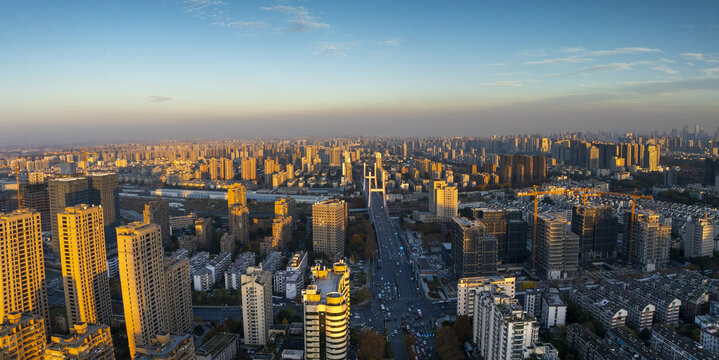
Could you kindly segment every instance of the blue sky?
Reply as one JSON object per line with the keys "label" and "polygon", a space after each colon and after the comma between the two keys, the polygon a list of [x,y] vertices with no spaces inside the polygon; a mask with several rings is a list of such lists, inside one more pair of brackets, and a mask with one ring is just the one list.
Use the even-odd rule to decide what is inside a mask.
{"label": "blue sky", "polygon": [[4,1],[0,1],[0,126],[0,142],[111,141],[174,137],[222,137],[355,134],[478,135],[575,130],[666,130],[695,122],[713,131],[719,123],[719,1],[373,1],[303,0],[265,1],[195,0],[181,1]]}

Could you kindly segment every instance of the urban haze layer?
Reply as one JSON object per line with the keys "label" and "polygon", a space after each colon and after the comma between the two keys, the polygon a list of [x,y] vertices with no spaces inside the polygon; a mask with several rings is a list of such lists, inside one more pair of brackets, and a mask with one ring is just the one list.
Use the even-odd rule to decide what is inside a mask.
{"label": "urban haze layer", "polygon": [[5,148],[0,154],[0,359],[24,359],[518,359],[716,359],[719,355],[719,210],[719,128],[711,134],[697,125],[661,134],[572,133],[475,137],[345,137],[151,142],[79,147]]}

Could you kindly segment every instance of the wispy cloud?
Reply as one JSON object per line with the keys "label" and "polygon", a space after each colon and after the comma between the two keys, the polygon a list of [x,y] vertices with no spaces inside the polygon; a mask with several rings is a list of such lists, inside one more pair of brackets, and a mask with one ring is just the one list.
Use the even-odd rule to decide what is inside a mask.
{"label": "wispy cloud", "polygon": [[575,55],[571,55],[566,57],[545,59],[525,62],[525,64],[532,65],[543,65],[564,64],[576,63],[587,62],[592,61],[592,59],[582,56]]}
{"label": "wispy cloud", "polygon": [[591,51],[589,55],[596,56],[600,56],[623,55],[631,54],[650,53],[662,53],[663,51],[659,49],[640,47],[625,47],[619,48],[609,50]]}
{"label": "wispy cloud", "polygon": [[268,28],[270,26],[266,22],[262,21],[219,21],[212,24],[222,27],[234,29],[239,30],[263,30]]}
{"label": "wispy cloud", "polygon": [[587,50],[586,48],[582,47],[566,47],[558,50],[557,51],[557,52],[562,53],[574,53],[583,52]]}
{"label": "wispy cloud", "polygon": [[204,13],[207,8],[214,7],[221,5],[225,5],[225,2],[220,0],[185,0],[184,2],[186,5],[186,10],[191,13]]}
{"label": "wispy cloud", "polygon": [[549,78],[558,77],[572,76],[577,75],[584,75],[597,72],[610,71],[622,71],[629,70],[639,65],[652,65],[655,63],[648,61],[636,61],[634,62],[616,62],[607,64],[597,65],[566,73],[548,75]]}
{"label": "wispy cloud", "polygon": [[[563,57],[526,61],[525,64],[530,65],[545,65],[568,64],[594,61],[597,58],[604,56],[627,55],[633,55],[645,53],[662,53],[663,50],[643,47],[624,47],[607,50],[589,51],[583,47],[566,47],[553,51],[559,53],[568,54],[568,56]],[[519,54],[527,56],[527,50]]]}
{"label": "wispy cloud", "polygon": [[150,102],[163,102],[172,101],[173,99],[172,97],[162,96],[149,96],[148,98]]}
{"label": "wispy cloud", "polygon": [[489,83],[480,84],[481,87],[495,88],[502,87],[524,87],[525,85],[539,82],[536,80],[531,79],[529,80],[510,80],[500,81]]}
{"label": "wispy cloud", "polygon": [[396,39],[387,39],[385,40],[379,41],[376,43],[378,46],[385,47],[398,47],[400,44],[400,40]]}
{"label": "wispy cloud", "polygon": [[287,27],[284,29],[288,32],[309,32],[324,28],[329,28],[329,24],[318,21],[318,17],[310,15],[308,11],[302,6],[274,5],[276,6],[262,7],[262,10],[271,11],[276,11],[284,13],[290,17],[287,22]]}
{"label": "wispy cloud", "polygon": [[704,60],[704,55],[701,53],[683,53],[679,56],[681,56],[684,58],[689,60],[702,61]]}
{"label": "wispy cloud", "polygon": [[315,55],[323,55],[346,56],[346,51],[353,45],[343,43],[320,42],[316,44],[315,48],[312,54]]}
{"label": "wispy cloud", "polygon": [[663,72],[667,74],[674,75],[679,73],[678,71],[667,66],[667,65],[662,64],[660,65],[659,65],[652,67],[652,69],[658,71]]}
{"label": "wispy cloud", "polygon": [[719,56],[715,54],[693,53],[685,53],[681,54],[681,56],[688,60],[701,61],[708,63],[719,63]]}
{"label": "wispy cloud", "polygon": [[713,77],[718,74],[719,74],[719,67],[716,67],[712,68],[702,69],[701,72],[707,77]]}
{"label": "wispy cloud", "polygon": [[547,55],[547,51],[544,49],[541,48],[537,49],[529,49],[521,51],[518,53],[520,56],[533,57],[543,57]]}
{"label": "wispy cloud", "polygon": [[642,95],[649,95],[690,91],[698,91],[702,90],[715,91],[719,91],[719,78],[715,77],[710,78],[695,78],[683,80],[659,82],[652,82],[636,83],[617,89],[620,92],[625,92]]}

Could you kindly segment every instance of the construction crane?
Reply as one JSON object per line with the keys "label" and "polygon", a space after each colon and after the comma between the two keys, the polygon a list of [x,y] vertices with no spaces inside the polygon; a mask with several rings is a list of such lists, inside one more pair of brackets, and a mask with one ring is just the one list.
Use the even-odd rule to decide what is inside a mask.
{"label": "construction crane", "polygon": [[86,148],[84,147],[83,146],[82,151],[65,151],[46,153],[47,154],[59,155],[62,154],[75,154],[82,155],[83,163],[83,174],[87,176],[87,167],[88,169],[87,160],[87,156],[90,155],[98,156],[100,155],[94,152],[87,152]]}
{"label": "construction crane", "polygon": [[84,146],[82,150],[83,160],[83,166],[84,164],[83,171],[84,175],[87,175],[87,171],[88,167],[87,162],[87,155],[91,155],[98,156],[98,154],[93,152],[87,152],[85,147]]}
{"label": "construction crane", "polygon": [[15,173],[17,186],[17,193],[18,209],[22,209],[23,200],[24,200],[21,192],[20,173],[19,160],[16,160],[15,164],[13,165],[4,165],[0,167],[1,168],[13,168],[13,169]]}
{"label": "construction crane", "polygon": [[548,190],[538,191],[536,186],[534,186],[534,191],[528,192],[521,192],[517,193],[517,197],[526,196],[534,196],[534,205],[533,218],[532,229],[533,233],[532,240],[531,267],[533,273],[536,268],[536,251],[537,229],[538,206],[539,196],[542,195],[567,195],[567,189],[552,189]]}
{"label": "construction crane", "polygon": [[630,266],[632,262],[632,258],[633,232],[635,216],[636,202],[637,199],[647,199],[651,200],[654,198],[650,195],[640,195],[632,193],[630,194],[625,193],[609,192],[600,192],[601,195],[605,195],[627,197],[631,197],[631,210],[629,230],[628,247],[626,256],[627,258],[627,262]]}

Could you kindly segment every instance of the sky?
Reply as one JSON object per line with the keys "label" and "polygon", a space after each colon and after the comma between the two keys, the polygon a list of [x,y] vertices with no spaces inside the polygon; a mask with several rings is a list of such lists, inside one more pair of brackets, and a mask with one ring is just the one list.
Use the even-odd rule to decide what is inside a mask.
{"label": "sky", "polygon": [[488,1],[266,0],[64,1],[0,0],[0,143],[24,145],[82,142],[94,143],[177,138],[226,138],[347,135],[484,136],[499,133],[549,133],[561,131],[667,131],[696,123],[713,133],[719,125],[719,1]]}

